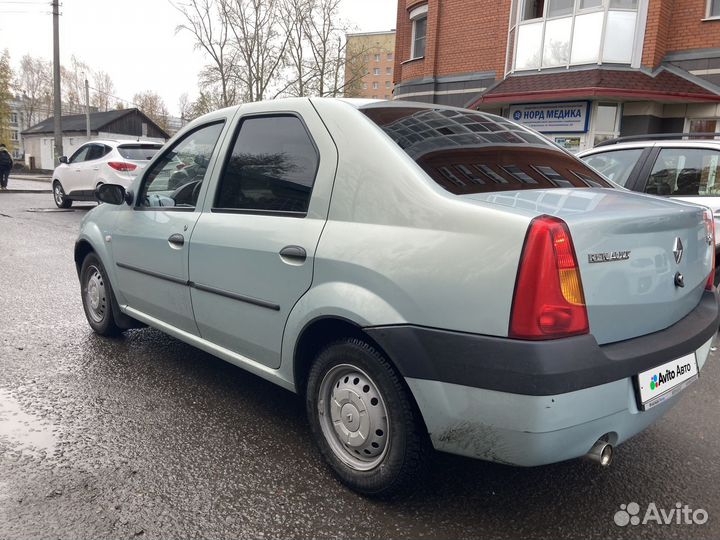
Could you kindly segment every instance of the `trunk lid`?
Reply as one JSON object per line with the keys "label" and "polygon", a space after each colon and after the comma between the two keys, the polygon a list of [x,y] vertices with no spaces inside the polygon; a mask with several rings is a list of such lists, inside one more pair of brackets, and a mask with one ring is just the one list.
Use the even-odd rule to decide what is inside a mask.
{"label": "trunk lid", "polygon": [[[704,209],[695,205],[680,203],[621,190],[595,189],[538,189],[534,190],[468,195],[463,197],[521,210],[533,217],[545,214],[558,217],[566,222],[570,231],[578,260],[591,332],[600,344],[620,341],[662,330],[679,321],[698,305],[712,266],[714,248],[708,240],[704,218]],[[675,285],[678,272],[682,276],[683,286]]]}

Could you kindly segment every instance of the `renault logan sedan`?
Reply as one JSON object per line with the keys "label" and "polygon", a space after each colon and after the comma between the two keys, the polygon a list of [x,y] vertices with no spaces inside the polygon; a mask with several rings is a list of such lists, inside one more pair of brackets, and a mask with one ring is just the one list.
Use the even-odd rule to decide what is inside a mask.
{"label": "renault logan sedan", "polygon": [[473,111],[412,103],[310,99],[247,104],[206,115],[185,128],[159,153],[129,188],[105,184],[97,190],[102,204],[85,217],[75,249],[83,304],[91,328],[107,336],[145,323],[304,396],[311,430],[323,455],[343,483],[364,494],[387,495],[408,486],[424,470],[430,448],[520,466],[540,465],[585,456],[609,464],[613,447],[649,426],[676,403],[680,391],[697,378],[707,359],[718,322],[718,303],[713,285],[713,215],[697,206],[615,189],[584,164],[527,129],[502,118]]}

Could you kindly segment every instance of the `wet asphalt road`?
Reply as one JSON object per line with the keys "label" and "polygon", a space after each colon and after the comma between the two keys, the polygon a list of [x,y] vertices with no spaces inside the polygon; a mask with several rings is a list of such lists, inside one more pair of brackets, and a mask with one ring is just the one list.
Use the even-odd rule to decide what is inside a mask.
{"label": "wet asphalt road", "polygon": [[[681,403],[661,422],[617,449],[615,465],[604,470],[581,460],[533,469],[522,469],[436,454],[428,479],[409,500],[380,502],[358,497],[337,483],[326,469],[309,438],[301,401],[290,393],[152,329],[130,331],[123,338],[111,340],[95,336],[84,320],[72,256],[75,234],[86,209],[55,211],[49,194],[0,194],[0,539],[33,538],[366,538],[520,538],[720,538],[720,364],[714,351],[699,381],[687,389]],[[706,510],[710,518],[705,525],[645,525],[617,527],[612,520],[620,505],[631,502],[670,509],[678,502]]]}

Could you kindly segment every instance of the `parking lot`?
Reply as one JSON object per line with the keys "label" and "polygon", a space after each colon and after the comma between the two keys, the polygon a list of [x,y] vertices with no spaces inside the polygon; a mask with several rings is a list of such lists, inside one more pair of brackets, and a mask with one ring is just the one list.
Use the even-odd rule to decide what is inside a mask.
{"label": "parking lot", "polygon": [[[659,423],[617,449],[614,465],[605,470],[583,460],[530,469],[523,469],[437,454],[427,478],[410,498],[387,502],[362,498],[342,487],[329,473],[311,441],[302,401],[292,394],[153,329],[133,330],[118,340],[95,336],[85,321],[71,252],[80,221],[91,206],[59,211],[48,193],[1,193],[0,198],[0,514],[0,538],[161,538],[195,537],[340,538],[473,538],[716,538],[720,536],[720,395],[718,353],[714,350],[699,380],[688,388],[682,401]],[[679,505],[706,511],[707,522],[616,526],[615,514],[632,501],[639,504],[642,516],[649,505],[668,511]]]}

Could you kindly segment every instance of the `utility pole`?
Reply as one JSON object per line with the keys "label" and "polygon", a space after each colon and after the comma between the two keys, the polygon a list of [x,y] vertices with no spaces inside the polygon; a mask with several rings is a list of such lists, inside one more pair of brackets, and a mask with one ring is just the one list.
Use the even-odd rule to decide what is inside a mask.
{"label": "utility pole", "polygon": [[87,78],[85,78],[85,87],[86,109],[86,136],[89,141],[91,136],[90,119],[90,104],[89,83]]}
{"label": "utility pole", "polygon": [[59,0],[52,0],[53,16],[53,65],[54,87],[54,148],[55,166],[58,162],[58,159],[63,153],[61,118],[62,111],[61,106],[61,75],[59,41]]}

